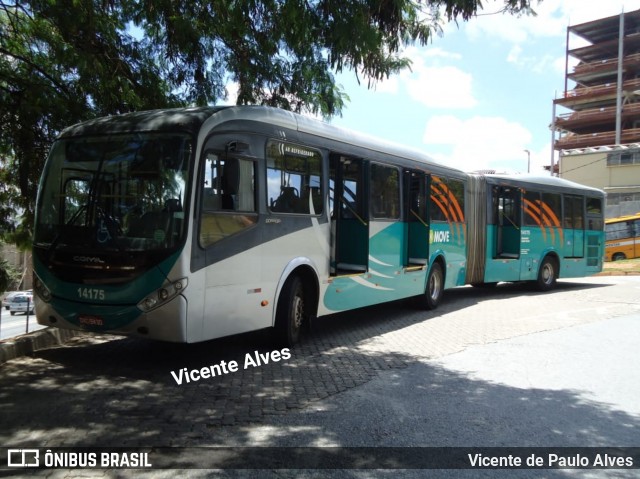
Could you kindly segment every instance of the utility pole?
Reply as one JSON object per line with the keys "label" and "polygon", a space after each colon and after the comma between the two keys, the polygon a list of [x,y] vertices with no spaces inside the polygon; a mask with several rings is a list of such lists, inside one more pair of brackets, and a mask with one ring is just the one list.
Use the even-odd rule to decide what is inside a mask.
{"label": "utility pole", "polygon": [[616,101],[616,121],[615,142],[616,146],[621,144],[621,127],[622,105],[623,70],[624,48],[624,32],[625,28],[624,17],[624,11],[620,13],[618,48],[618,61],[617,78]]}

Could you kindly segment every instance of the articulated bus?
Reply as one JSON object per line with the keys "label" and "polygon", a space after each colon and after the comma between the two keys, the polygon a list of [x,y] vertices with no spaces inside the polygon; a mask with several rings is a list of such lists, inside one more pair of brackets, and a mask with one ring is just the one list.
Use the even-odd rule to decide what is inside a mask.
{"label": "articulated bus", "polygon": [[605,223],[606,244],[605,247],[605,261],[615,261],[640,257],[640,211],[634,215],[630,215],[607,219]]}
{"label": "articulated bus", "polygon": [[475,285],[494,285],[498,282],[527,281],[536,282],[539,289],[545,291],[554,287],[557,278],[581,277],[601,272],[603,264],[604,236],[604,192],[600,190],[555,177],[534,177],[519,175],[508,176],[500,175],[470,175],[468,186],[468,197],[473,198],[473,209],[468,212],[470,236],[468,246],[468,262],[466,282]]}
{"label": "articulated bus", "polygon": [[602,192],[561,180],[472,175],[438,164],[421,153],[278,109],[257,107],[210,107],[140,112],[85,122],[65,129],[53,145],[43,173],[37,199],[33,252],[36,315],[40,324],[65,328],[116,333],[177,342],[196,342],[271,327],[280,342],[290,345],[298,340],[302,326],[312,318],[414,296],[428,309],[438,307],[445,289],[467,284],[490,285],[500,281],[536,280],[543,290],[552,287],[558,277],[580,276],[601,270],[603,251]]}

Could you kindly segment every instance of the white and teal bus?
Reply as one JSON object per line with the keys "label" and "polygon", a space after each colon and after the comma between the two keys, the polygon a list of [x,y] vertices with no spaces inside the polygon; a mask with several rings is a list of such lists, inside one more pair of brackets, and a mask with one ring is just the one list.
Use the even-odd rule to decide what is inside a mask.
{"label": "white and teal bus", "polygon": [[467,248],[468,265],[466,282],[475,285],[494,285],[499,282],[532,281],[543,291],[553,288],[558,277],[571,278],[587,276],[601,271],[604,257],[604,191],[554,177],[538,177],[522,175],[494,175],[470,175],[467,185],[468,202],[471,206],[467,212],[469,233]]}
{"label": "white and teal bus", "polygon": [[[537,227],[527,225],[527,201],[540,211],[546,193],[563,195],[565,186],[576,196],[582,194],[584,209],[603,194],[550,180],[539,187],[539,204],[525,196],[529,190],[512,178],[492,176],[475,177],[434,162],[420,153],[288,112],[266,107],[208,107],[133,113],[85,122],[65,129],[54,144],[44,169],[38,195],[33,249],[36,316],[41,325],[132,335],[177,342],[196,342],[271,327],[284,344],[297,342],[302,325],[311,318],[408,297],[417,297],[427,309],[437,307],[446,288],[464,285],[536,279],[546,256],[555,258],[554,268],[543,267],[545,277],[571,276],[583,261],[582,275],[598,268],[587,265],[590,257],[565,251],[563,225],[545,226],[549,214],[537,213],[541,223]],[[539,252],[530,241],[562,239]],[[520,249],[514,252],[516,240],[511,228],[518,228]],[[509,208],[520,210],[503,220]]]}

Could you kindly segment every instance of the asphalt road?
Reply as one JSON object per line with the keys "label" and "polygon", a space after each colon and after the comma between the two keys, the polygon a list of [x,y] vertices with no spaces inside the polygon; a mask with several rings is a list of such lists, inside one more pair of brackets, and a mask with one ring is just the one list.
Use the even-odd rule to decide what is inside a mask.
{"label": "asphalt road", "polygon": [[[12,447],[148,446],[310,447],[640,447],[640,376],[637,371],[640,336],[640,277],[602,277],[560,282],[556,291],[540,295],[521,285],[501,285],[492,291],[463,288],[448,292],[439,311],[425,313],[399,303],[328,318],[315,324],[312,336],[291,352],[291,358],[178,385],[171,372],[196,370],[258,353],[265,354],[273,349],[262,335],[249,335],[197,345],[179,346],[102,336],[84,336],[71,340],[66,347],[39,352],[32,358],[17,359],[0,366],[0,443]],[[452,470],[221,470],[184,469],[181,477],[466,477],[639,478],[640,469]],[[45,477],[175,477],[176,471],[55,470],[33,472]],[[204,464],[195,454],[191,467]],[[415,453],[430,454],[428,448]]]}
{"label": "asphalt road", "polygon": [[[0,315],[0,340],[11,338],[27,333],[27,316],[23,313],[18,313],[13,316],[10,315],[10,310],[5,310],[3,306]],[[39,325],[36,320],[35,316],[31,314],[28,319],[28,331],[31,332],[44,328],[44,326]]]}

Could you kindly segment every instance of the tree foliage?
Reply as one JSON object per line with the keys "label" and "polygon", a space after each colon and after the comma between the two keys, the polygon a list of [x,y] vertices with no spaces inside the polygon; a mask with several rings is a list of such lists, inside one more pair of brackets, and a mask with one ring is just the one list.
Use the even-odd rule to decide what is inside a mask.
{"label": "tree foliage", "polygon": [[[480,0],[214,0],[197,2],[169,0],[0,0],[0,203],[0,235],[25,245],[29,242],[37,184],[50,143],[63,127],[88,118],[129,111],[192,104],[211,104],[225,98],[227,84],[238,85],[237,103],[271,105],[299,112],[305,110],[327,117],[341,113],[347,97],[334,80],[334,72],[352,71],[370,85],[410,66],[410,61],[401,54],[403,46],[413,43],[424,44],[440,31],[441,21],[468,20],[483,8]],[[503,0],[504,11],[511,14],[530,13],[530,0]],[[23,221],[11,220],[19,214]]]}
{"label": "tree foliage", "polygon": [[19,283],[20,277],[20,272],[15,269],[7,260],[0,259],[0,293],[4,292],[16,287]]}

